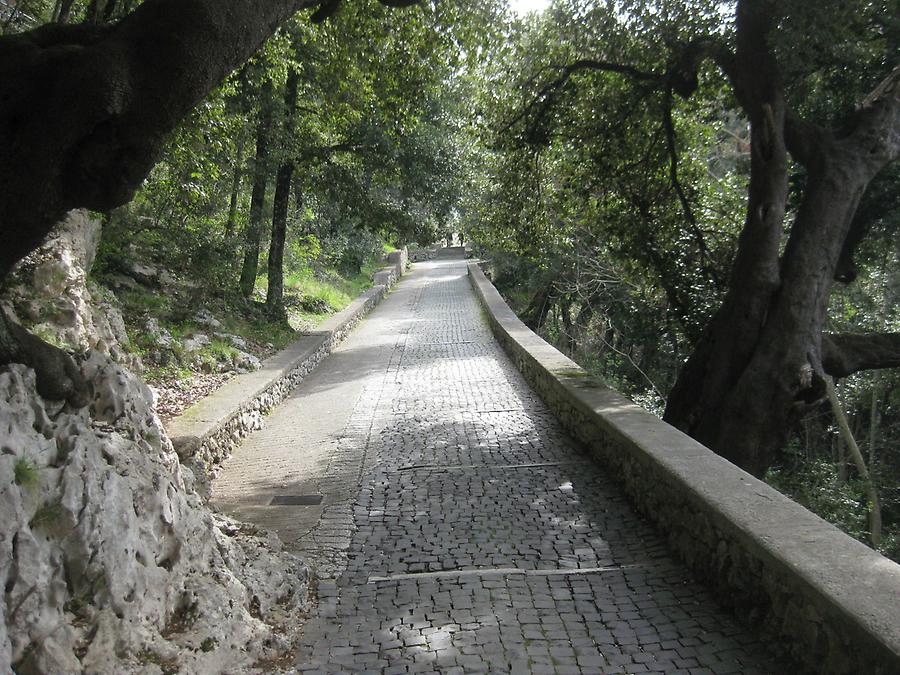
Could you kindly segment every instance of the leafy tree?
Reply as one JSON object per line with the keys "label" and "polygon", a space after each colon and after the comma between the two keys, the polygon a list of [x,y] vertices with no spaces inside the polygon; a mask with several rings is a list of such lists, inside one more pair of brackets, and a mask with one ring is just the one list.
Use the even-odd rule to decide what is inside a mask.
{"label": "leafy tree", "polygon": [[[862,336],[827,333],[827,309],[833,280],[852,281],[852,254],[866,223],[879,222],[885,210],[856,209],[868,186],[897,158],[900,100],[891,55],[897,53],[896,13],[885,3],[829,3],[826,10],[801,2],[738,2],[735,17],[723,15],[720,3],[635,1],[618,3],[558,2],[545,18],[522,28],[504,67],[521,73],[519,91],[503,92],[493,107],[504,111],[495,165],[506,207],[493,219],[505,239],[540,248],[547,243],[572,255],[581,230],[603,233],[604,246],[621,262],[655,279],[692,350],[668,398],[665,417],[724,456],[759,475],[770,466],[798,418],[825,398],[825,375],[845,376],[860,369],[898,366],[900,339],[896,333]],[[727,110],[735,107],[749,123],[750,137],[734,139],[749,150],[749,161],[711,152],[696,121],[718,119],[721,132],[729,129]],[[733,220],[735,200],[727,195],[747,179],[744,225]]]}
{"label": "leafy tree", "polygon": [[[343,3],[336,1],[279,0],[256,5],[229,0],[147,0],[118,22],[66,25],[64,15],[73,5],[61,2],[53,23],[0,39],[0,143],[6,150],[0,159],[0,208],[4,213],[5,246],[0,256],[0,279],[5,278],[15,263],[40,244],[56,222],[71,208],[84,207],[104,212],[129,201],[164,151],[168,138],[178,125],[231,71],[247,60],[276,28],[300,10],[313,7],[312,22],[320,22],[334,14]],[[64,354],[37,339],[24,338],[23,332],[4,317],[0,321],[0,362],[21,361],[37,368],[39,390],[48,397],[83,402],[85,391],[73,363]],[[466,14],[468,7],[436,10],[447,20]],[[414,4],[414,0],[381,0],[382,4],[398,8]],[[410,23],[417,24],[415,9],[405,16]],[[96,5],[90,18],[97,18],[101,4]]]}

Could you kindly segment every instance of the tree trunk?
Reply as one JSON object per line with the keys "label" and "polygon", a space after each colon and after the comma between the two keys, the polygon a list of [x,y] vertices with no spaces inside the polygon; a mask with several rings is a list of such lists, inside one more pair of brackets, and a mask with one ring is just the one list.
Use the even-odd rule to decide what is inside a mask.
{"label": "tree trunk", "polygon": [[116,13],[117,5],[117,0],[108,0],[104,8],[103,16],[103,20],[106,22],[112,21]]}
{"label": "tree trunk", "polygon": [[236,225],[238,203],[240,194],[240,188],[243,177],[243,158],[244,136],[242,133],[238,139],[235,154],[236,154],[230,195],[228,216],[225,227],[225,236],[227,240],[233,236]]}
{"label": "tree trunk", "polygon": [[0,37],[0,148],[0,211],[3,215],[4,245],[0,251],[0,279],[4,278],[15,263],[40,244],[50,230],[70,210],[80,206],[104,212],[128,202],[156,162],[168,138],[179,122],[231,71],[251,56],[279,25],[307,3],[303,0],[269,0],[263,3],[249,3],[242,0],[147,0],[119,23],[107,25],[72,25],[48,24],[28,32]]}
{"label": "tree trunk", "polygon": [[311,233],[303,213],[304,204],[303,195],[303,182],[301,177],[295,171],[292,182],[292,187],[294,194],[294,205],[295,219],[299,222],[303,222],[302,234],[307,235]]}
{"label": "tree trunk", "polygon": [[88,23],[99,23],[103,12],[105,8],[105,4],[104,0],[90,0],[85,17],[85,21]]}
{"label": "tree trunk", "polygon": [[878,406],[880,385],[880,374],[876,373],[873,379],[872,387],[868,439],[868,456],[870,466],[874,466],[876,459],[876,450],[880,417]]}
{"label": "tree trunk", "polygon": [[573,357],[577,346],[577,342],[575,334],[575,328],[572,321],[571,314],[572,301],[565,295],[559,303],[559,308],[563,324],[563,339],[568,357]]}
{"label": "tree trunk", "polygon": [[249,298],[253,291],[258,271],[262,225],[262,220],[269,174],[268,157],[272,118],[272,86],[270,81],[266,79],[260,93],[253,181],[249,219],[245,229],[244,254],[239,286],[242,297]]}
{"label": "tree trunk", "polygon": [[[680,374],[670,395],[664,418],[723,456],[758,476],[764,473],[786,441],[790,429],[809,405],[826,397],[822,336],[830,288],[857,204],[867,184],[882,166],[895,159],[900,143],[900,101],[897,84],[898,69],[878,89],[886,94],[862,108],[856,129],[841,137],[789,118],[774,57],[768,52],[767,35],[778,14],[773,4],[743,0],[738,7],[738,49],[730,74],[738,98],[751,120],[752,153],[748,211],[726,299]],[[793,156],[807,168],[807,184],[781,261],[778,257],[787,195],[787,157],[788,141]]]}
{"label": "tree trunk", "polygon": [[[823,153],[822,168],[810,172],[807,187],[781,265],[781,281],[777,292],[758,293],[743,305],[726,302],[707,334],[683,370],[670,397],[665,418],[727,458],[759,476],[771,465],[792,427],[809,405],[825,397],[822,337],[832,280],[849,222],[867,179],[867,173],[848,154],[831,150]],[[753,188],[749,205],[754,209]],[[738,275],[732,284],[743,284]]]}
{"label": "tree trunk", "polygon": [[770,303],[780,283],[778,252],[787,196],[787,153],[783,131],[784,109],[783,95],[777,87],[776,65],[764,45],[770,26],[764,8],[761,12],[741,11],[738,20],[739,39],[733,76],[735,89],[751,121],[751,170],[746,221],[740,238],[728,291],[721,307],[715,315],[680,373],[668,398],[664,419],[745,468],[757,462],[717,444],[725,398],[736,384],[755,349]]}
{"label": "tree trunk", "polygon": [[848,477],[848,472],[845,443],[841,434],[836,440],[836,451],[834,454],[834,460],[837,467],[837,475],[838,483],[842,485],[846,484]]}
{"label": "tree trunk", "polygon": [[268,280],[266,302],[267,307],[272,314],[279,314],[283,312],[284,254],[286,239],[286,226],[288,206],[290,197],[290,182],[294,167],[293,162],[287,162],[279,167],[276,179],[276,188],[274,200],[272,228],[268,261]]}
{"label": "tree trunk", "polygon": [[298,73],[295,68],[289,72],[285,88],[283,134],[283,157],[277,173],[273,210],[272,227],[268,260],[268,280],[266,303],[268,310],[274,315],[283,315],[284,252],[285,248],[287,217],[293,174],[295,166],[293,152],[294,119],[297,97]]}
{"label": "tree trunk", "polygon": [[58,0],[54,9],[53,18],[53,22],[61,24],[65,24],[69,22],[72,7],[74,3],[74,0]]}
{"label": "tree trunk", "polygon": [[538,332],[543,326],[549,312],[552,307],[552,303],[551,294],[553,290],[554,280],[551,280],[543,284],[536,290],[524,311],[520,313],[522,321],[533,331]]}

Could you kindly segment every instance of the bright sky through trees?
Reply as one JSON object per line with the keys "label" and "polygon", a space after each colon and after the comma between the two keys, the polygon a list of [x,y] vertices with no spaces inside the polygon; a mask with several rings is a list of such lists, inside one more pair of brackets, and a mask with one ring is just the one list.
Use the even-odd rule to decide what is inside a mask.
{"label": "bright sky through trees", "polygon": [[543,11],[549,4],[549,0],[509,0],[509,6],[513,12],[519,15],[524,15],[532,11]]}

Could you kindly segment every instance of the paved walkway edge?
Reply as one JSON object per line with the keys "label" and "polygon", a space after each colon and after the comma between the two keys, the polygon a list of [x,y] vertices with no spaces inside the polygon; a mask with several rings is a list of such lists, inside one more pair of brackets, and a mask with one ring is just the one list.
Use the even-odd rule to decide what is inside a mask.
{"label": "paved walkway edge", "polygon": [[526,327],[504,301],[476,263],[468,264],[469,278],[498,342],[571,435],[585,444],[618,478],[638,510],[657,525],[675,551],[700,579],[712,585],[721,601],[815,673],[900,673],[900,567],[628,400],[597,380]]}
{"label": "paved walkway edge", "polygon": [[317,330],[305,335],[284,349],[264,361],[259,370],[236,376],[210,395],[197,402],[168,424],[167,431],[181,461],[193,470],[198,481],[197,490],[208,497],[208,479],[246,434],[261,428],[263,416],[282,401],[349,333],[357,323],[381,301],[389,290],[406,270],[406,250],[389,255],[389,265],[372,275],[375,285],[357,298],[347,307],[324,322]]}

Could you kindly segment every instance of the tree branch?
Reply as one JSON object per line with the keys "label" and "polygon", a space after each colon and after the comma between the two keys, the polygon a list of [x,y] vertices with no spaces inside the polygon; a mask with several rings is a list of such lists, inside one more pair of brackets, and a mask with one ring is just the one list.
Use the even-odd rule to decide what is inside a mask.
{"label": "tree branch", "polygon": [[[0,212],[3,216],[4,245],[0,251],[0,281],[15,263],[40,244],[50,230],[71,208],[84,207],[103,212],[128,202],[158,159],[169,135],[186,115],[234,69],[249,58],[278,27],[301,9],[330,7],[331,0],[268,0],[258,3],[241,0],[147,0],[117,24],[72,26],[53,24],[22,34],[0,37],[0,183]],[[393,6],[414,4],[411,0],[381,0],[382,4]]]}
{"label": "tree branch", "polygon": [[721,280],[712,262],[709,250],[702,232],[698,226],[695,215],[679,178],[678,169],[677,139],[672,115],[673,99],[671,86],[666,88],[663,106],[663,126],[665,131],[669,161],[669,175],[672,186],[676,193],[688,226],[694,236],[702,259],[705,261],[704,270],[709,276],[716,288],[722,288]]}
{"label": "tree branch", "polygon": [[870,531],[870,538],[873,548],[877,548],[881,542],[882,520],[881,506],[877,489],[870,475],[858,445],[849,426],[849,422],[838,397],[832,378],[826,378],[826,388],[829,401],[841,435],[843,438],[861,478],[864,482],[869,502],[869,511],[868,516]]}
{"label": "tree branch", "polygon": [[900,64],[892,71],[864,100],[856,116],[857,123],[851,135],[852,140],[866,149],[866,156],[873,169],[873,175],[884,166],[900,157]]}
{"label": "tree branch", "polygon": [[798,162],[808,169],[812,168],[813,164],[817,161],[823,140],[828,137],[825,129],[806,120],[801,119],[786,107],[784,129],[785,127],[785,144],[792,157]]}
{"label": "tree branch", "polygon": [[859,371],[887,368],[900,367],[900,333],[886,333],[865,335],[843,334],[824,334],[822,338],[822,364],[826,373],[835,377],[844,377]]}
{"label": "tree branch", "polygon": [[524,84],[528,84],[534,81],[538,75],[548,69],[556,70],[560,73],[556,78],[547,83],[533,96],[531,101],[526,105],[506,124],[500,129],[503,134],[537,110],[536,120],[540,120],[544,117],[555,102],[557,96],[573,75],[584,70],[594,71],[611,72],[629,76],[637,80],[662,82],[666,76],[659,74],[641,70],[629,65],[593,59],[582,59],[565,66],[556,65],[541,69]]}
{"label": "tree branch", "polygon": [[[310,20],[313,23],[322,23],[336,13],[340,8],[342,0],[321,0],[318,4],[318,9],[311,15]],[[380,4],[394,8],[404,8],[418,4],[421,0],[379,0]]]}
{"label": "tree branch", "polygon": [[51,25],[22,34],[0,38],[0,162],[0,213],[4,214],[5,245],[0,253],[0,279],[19,259],[35,248],[67,211],[78,206],[104,211],[128,202],[156,161],[172,129],[231,71],[251,56],[278,26],[300,9],[318,4],[309,0],[270,0],[261,4],[235,0],[147,0],[119,23],[107,26],[77,26]]}
{"label": "tree branch", "polygon": [[658,81],[662,79],[662,75],[652,72],[644,71],[629,65],[600,60],[590,59],[580,59],[562,68],[562,72],[561,79],[566,79],[576,72],[583,70],[588,70],[610,72],[614,72],[626,75],[638,80],[653,81]]}

